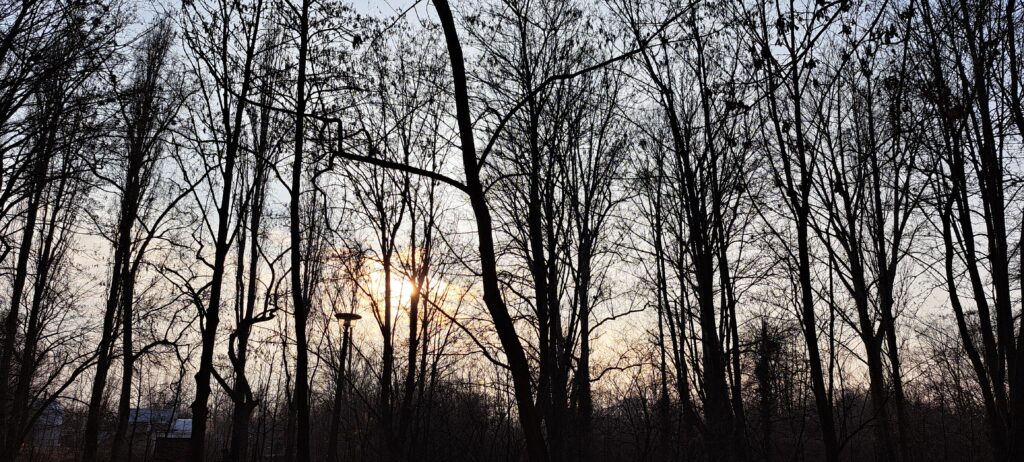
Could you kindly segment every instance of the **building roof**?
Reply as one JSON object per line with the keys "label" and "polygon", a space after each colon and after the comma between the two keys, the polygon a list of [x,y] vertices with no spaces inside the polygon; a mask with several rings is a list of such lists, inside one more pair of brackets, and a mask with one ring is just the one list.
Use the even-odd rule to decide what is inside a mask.
{"label": "building roof", "polygon": [[174,411],[171,409],[137,408],[130,409],[129,420],[134,423],[163,423],[165,424],[171,421],[174,416]]}
{"label": "building roof", "polygon": [[171,427],[170,431],[167,431],[166,438],[190,438],[192,431],[192,419],[175,419]]}

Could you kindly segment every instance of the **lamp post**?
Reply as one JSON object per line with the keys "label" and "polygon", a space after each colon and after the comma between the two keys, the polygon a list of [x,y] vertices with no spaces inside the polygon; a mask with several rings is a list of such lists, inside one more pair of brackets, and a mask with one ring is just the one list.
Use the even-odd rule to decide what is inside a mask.
{"label": "lamp post", "polygon": [[338,442],[340,422],[340,412],[343,396],[342,392],[346,376],[346,371],[347,357],[349,352],[351,340],[351,329],[354,323],[362,317],[358,314],[341,312],[334,315],[338,321],[342,336],[339,366],[329,435],[328,452],[328,462],[336,462],[338,459]]}

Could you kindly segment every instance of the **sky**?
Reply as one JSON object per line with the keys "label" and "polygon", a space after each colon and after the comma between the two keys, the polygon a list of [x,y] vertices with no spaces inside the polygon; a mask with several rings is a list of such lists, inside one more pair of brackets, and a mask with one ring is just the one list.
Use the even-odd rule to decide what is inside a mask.
{"label": "sky", "polygon": [[[389,17],[405,13],[414,22],[418,19],[436,18],[430,0],[341,0],[354,8],[360,14],[368,16]],[[910,308],[922,311],[918,314],[945,314],[947,310],[945,306],[947,296],[941,291],[919,294],[918,303]],[[641,321],[639,326],[627,322],[619,325],[619,329],[612,329],[603,343],[627,345],[633,340],[644,335]],[[154,3],[138,1],[134,3],[142,23],[146,23],[148,18],[155,16],[157,12],[177,9],[181,0],[162,0]],[[94,251],[98,261],[95,265],[100,265],[108,248],[105,243],[99,243]],[[366,329],[365,335],[372,338],[373,322],[361,322],[360,329]],[[454,0],[453,7],[457,9],[464,0]],[[621,353],[616,351],[613,356]],[[400,313],[396,311],[396,316]]]}

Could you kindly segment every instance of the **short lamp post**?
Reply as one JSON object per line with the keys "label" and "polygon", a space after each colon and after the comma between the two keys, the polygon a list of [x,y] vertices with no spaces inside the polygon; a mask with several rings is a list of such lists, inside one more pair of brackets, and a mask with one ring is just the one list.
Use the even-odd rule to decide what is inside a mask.
{"label": "short lamp post", "polygon": [[342,391],[345,385],[347,379],[346,374],[346,368],[351,341],[351,329],[355,322],[361,318],[359,314],[342,312],[334,314],[338,321],[342,336],[340,356],[340,361],[334,398],[328,446],[328,462],[336,462],[338,459],[338,442],[340,427],[340,414],[343,397]]}
{"label": "short lamp post", "polygon": [[348,352],[349,344],[351,340],[350,335],[352,327],[357,320],[361,319],[360,315],[353,313],[343,313],[336,313],[335,316],[338,321],[340,330],[342,333],[341,357],[342,367],[342,371],[344,374],[344,365],[346,361],[346,357]]}

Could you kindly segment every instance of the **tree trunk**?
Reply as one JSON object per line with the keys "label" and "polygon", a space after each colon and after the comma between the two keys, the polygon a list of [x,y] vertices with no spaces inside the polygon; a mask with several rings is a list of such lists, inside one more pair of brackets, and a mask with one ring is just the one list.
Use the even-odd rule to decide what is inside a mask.
{"label": "tree trunk", "polygon": [[544,462],[548,460],[547,449],[539,418],[533,403],[529,364],[508,310],[502,298],[499,284],[490,210],[486,201],[485,190],[480,179],[469,105],[467,82],[462,51],[453,17],[447,0],[436,0],[434,4],[445,35],[452,71],[463,166],[466,177],[466,188],[476,220],[481,270],[484,293],[483,297],[505,353],[513,381],[520,423],[524,434],[529,461],[534,462]]}
{"label": "tree trunk", "polygon": [[31,306],[29,311],[20,369],[11,408],[11,425],[9,429],[7,454],[14,460],[18,457],[24,438],[29,431],[29,415],[31,411],[31,387],[38,364],[36,356],[42,333],[41,311],[49,295],[51,271],[60,257],[55,254],[61,251],[54,248],[59,216],[66,198],[68,183],[73,180],[68,179],[68,173],[65,169],[61,174],[61,178],[48,207],[49,219],[43,228],[44,233],[37,259],[37,268]]}
{"label": "tree trunk", "polygon": [[[59,122],[64,109],[63,96],[58,96],[58,101],[49,103],[54,106],[45,109],[45,115],[38,144],[33,153],[35,158],[28,182],[28,199],[25,222],[16,263],[10,298],[10,308],[4,321],[3,330],[3,346],[0,352],[0,438],[5,438],[10,424],[7,404],[12,365],[14,357],[21,306],[28,274],[28,267],[44,188],[48,181],[47,177]],[[9,441],[0,446],[7,449]]]}
{"label": "tree trunk", "polygon": [[135,275],[130,268],[124,271],[122,286],[123,290],[121,305],[122,329],[122,375],[118,409],[116,429],[113,437],[110,461],[116,462],[124,455],[128,461],[132,459],[131,446],[129,440],[127,454],[121,454],[124,450],[125,440],[130,418],[131,392],[133,383],[135,358],[133,332],[132,324],[134,319],[133,314]]}
{"label": "tree trunk", "polygon": [[801,314],[802,330],[807,348],[812,384],[827,461],[832,462],[838,461],[839,447],[835,430],[832,406],[825,385],[817,337],[817,326],[811,284],[809,250],[806,211],[798,220],[797,229],[799,278],[801,294]]}
{"label": "tree trunk", "polygon": [[306,87],[306,74],[309,34],[309,12],[311,0],[303,0],[299,20],[298,74],[296,84],[295,148],[291,176],[291,196],[289,206],[290,219],[289,224],[290,237],[291,285],[293,308],[295,321],[296,355],[296,366],[295,385],[297,456],[298,462],[307,462],[311,461],[310,446],[310,395],[308,379],[308,358],[307,325],[309,310],[306,298],[306,289],[302,280],[302,260],[300,210],[305,133],[305,124],[304,117],[307,102]]}
{"label": "tree trunk", "polygon": [[344,327],[339,363],[332,409],[331,416],[328,445],[327,462],[336,462],[339,460],[338,455],[338,442],[340,430],[341,410],[343,402],[343,392],[346,386],[346,360],[348,353],[350,338],[350,328]]}

